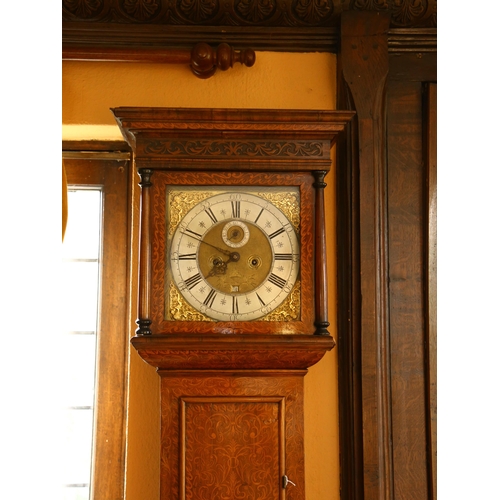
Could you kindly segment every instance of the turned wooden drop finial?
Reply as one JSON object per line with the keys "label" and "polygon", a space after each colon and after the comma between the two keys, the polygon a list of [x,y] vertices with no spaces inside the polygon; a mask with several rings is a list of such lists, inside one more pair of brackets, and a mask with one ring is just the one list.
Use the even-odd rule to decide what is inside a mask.
{"label": "turned wooden drop finial", "polygon": [[253,66],[255,62],[255,53],[252,49],[247,49],[240,51],[236,51],[226,43],[220,44],[215,51],[208,43],[201,42],[197,44],[191,52],[191,61],[190,66],[193,73],[200,78],[205,79],[211,77],[218,68],[224,71],[232,67],[235,62],[239,62],[249,67]]}

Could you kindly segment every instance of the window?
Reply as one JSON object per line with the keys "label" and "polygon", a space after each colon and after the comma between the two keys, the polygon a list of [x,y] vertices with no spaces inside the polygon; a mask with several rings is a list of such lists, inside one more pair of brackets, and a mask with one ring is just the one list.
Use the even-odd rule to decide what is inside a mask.
{"label": "window", "polygon": [[63,476],[66,490],[64,498],[68,500],[88,500],[90,496],[94,411],[96,343],[97,329],[99,322],[99,279],[101,248],[102,197],[100,189],[88,189],[81,187],[72,187],[68,193],[68,210],[71,214],[67,228],[63,248],[63,301],[61,314],[63,330],[64,374],[63,380],[64,428],[65,459],[63,463]]}
{"label": "window", "polygon": [[[79,147],[77,152],[64,152],[68,189],[68,223],[63,247],[65,292],[64,316],[63,320],[66,368],[65,379],[66,423],[65,500],[102,500],[123,498],[124,483],[127,362],[128,347],[127,294],[128,232],[128,154],[99,151],[85,152]],[[100,143],[97,148],[108,146]]]}

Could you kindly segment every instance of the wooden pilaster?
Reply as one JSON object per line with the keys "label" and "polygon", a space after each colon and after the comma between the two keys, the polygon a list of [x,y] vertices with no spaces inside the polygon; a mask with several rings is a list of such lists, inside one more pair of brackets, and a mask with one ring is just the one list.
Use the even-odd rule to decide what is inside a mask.
{"label": "wooden pilaster", "polygon": [[[340,75],[347,90],[346,101],[350,102],[358,115],[351,139],[357,144],[352,165],[358,162],[359,171],[352,166],[351,178],[343,178],[350,183],[352,192],[360,191],[347,201],[352,215],[350,234],[353,253],[351,257],[354,271],[350,277],[351,304],[348,311],[360,320],[349,325],[350,331],[340,335],[350,335],[351,351],[343,354],[352,358],[358,354],[361,368],[357,367],[359,379],[355,381],[353,373],[345,374],[350,380],[347,397],[341,398],[344,403],[342,421],[350,427],[344,439],[351,442],[343,446],[344,455],[349,448],[355,457],[342,457],[344,465],[342,485],[343,498],[378,500],[393,499],[390,410],[389,349],[386,238],[386,196],[385,119],[384,110],[386,81],[389,67],[387,39],[390,19],[384,14],[346,12],[341,19],[341,48]],[[342,366],[349,370],[350,361],[344,358]]]}

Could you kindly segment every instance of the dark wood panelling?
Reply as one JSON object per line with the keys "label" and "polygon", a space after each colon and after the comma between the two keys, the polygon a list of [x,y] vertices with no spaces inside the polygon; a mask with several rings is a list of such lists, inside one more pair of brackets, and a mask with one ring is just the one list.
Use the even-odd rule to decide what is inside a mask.
{"label": "dark wood panelling", "polygon": [[426,354],[428,379],[427,380],[427,409],[428,437],[429,483],[432,487],[432,499],[437,499],[437,84],[429,83],[424,86],[425,91],[424,110],[424,156],[426,175],[424,207],[427,218],[426,224],[427,234],[425,253],[426,259],[426,291],[425,295],[426,305]]}
{"label": "dark wood panelling", "polygon": [[341,495],[344,500],[372,499],[379,500],[434,499],[436,483],[435,450],[436,443],[435,320],[435,267],[436,99],[429,89],[436,78],[436,55],[430,52],[394,53],[379,15],[345,13],[342,22],[342,49],[338,63],[339,108],[356,110],[357,118],[348,129],[350,134],[347,144],[338,148],[338,284],[339,290],[338,327],[341,461]]}
{"label": "dark wood panelling", "polygon": [[[357,113],[357,132],[359,172],[356,182],[359,186],[359,205],[355,208],[359,226],[359,239],[351,249],[359,263],[360,281],[353,275],[351,284],[359,310],[359,332],[352,332],[362,340],[359,345],[361,404],[357,409],[358,415],[345,415],[344,420],[357,420],[362,422],[362,440],[363,468],[362,477],[357,476],[358,481],[362,480],[364,486],[349,486],[350,495],[364,490],[364,499],[388,499],[392,497],[392,479],[390,447],[389,382],[387,375],[389,359],[389,343],[386,268],[386,255],[385,150],[383,96],[388,70],[387,32],[389,21],[387,16],[368,13],[358,14],[349,11],[342,19],[342,75]],[[340,358],[341,370],[351,361]],[[351,451],[343,449],[344,454]]]}
{"label": "dark wood panelling", "polygon": [[387,95],[387,135],[388,165],[387,169],[389,286],[390,316],[390,365],[394,487],[395,498],[418,500],[428,497],[426,443],[425,353],[424,302],[424,219],[423,192],[425,176],[422,160],[422,87],[420,82],[390,82]]}

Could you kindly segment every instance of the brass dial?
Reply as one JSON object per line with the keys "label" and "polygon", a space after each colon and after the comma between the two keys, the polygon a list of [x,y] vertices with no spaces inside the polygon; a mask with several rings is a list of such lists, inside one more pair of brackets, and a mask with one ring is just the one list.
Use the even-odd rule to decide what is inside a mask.
{"label": "brass dial", "polygon": [[240,191],[232,191],[207,198],[190,209],[180,221],[173,235],[170,248],[170,267],[173,280],[185,300],[194,308],[210,318],[221,321],[247,321],[261,318],[279,306],[291,292],[298,275],[299,259],[299,242],[293,226],[281,210],[264,197]]}

